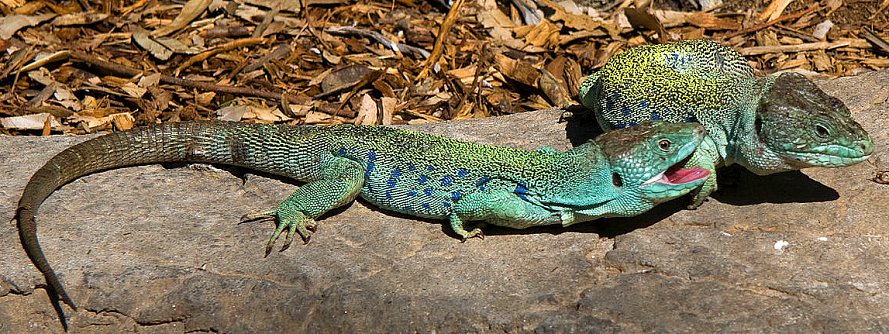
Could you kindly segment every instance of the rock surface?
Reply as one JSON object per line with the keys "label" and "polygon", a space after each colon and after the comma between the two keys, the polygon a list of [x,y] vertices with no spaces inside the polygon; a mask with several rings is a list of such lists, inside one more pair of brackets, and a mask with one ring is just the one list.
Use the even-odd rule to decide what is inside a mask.
{"label": "rock surface", "polygon": [[[679,210],[684,202],[668,203],[640,217],[603,220],[562,229],[557,227],[520,230],[488,227],[486,239],[461,243],[439,222],[392,215],[358,202],[323,219],[311,243],[263,257],[263,247],[272,229],[271,223],[236,224],[242,214],[275,206],[296,187],[290,182],[248,174],[245,182],[234,173],[155,165],[114,170],[81,178],[57,191],[40,209],[38,220],[42,247],[80,308],[76,313],[65,307],[71,332],[109,333],[130,332],[157,333],[192,331],[247,332],[709,332],[719,331],[786,332],[889,332],[889,187],[871,181],[877,171],[889,170],[889,86],[889,70],[830,81],[822,86],[831,94],[842,98],[876,142],[877,153],[865,163],[843,169],[812,169],[763,177],[741,172],[735,185],[724,186],[716,196],[696,211]],[[21,249],[14,223],[0,225],[0,332],[62,332],[61,325],[42,286],[43,280]],[[545,145],[564,149],[587,136],[577,124],[559,124],[557,110],[483,119],[427,125],[415,129],[468,140],[529,148]],[[23,187],[33,172],[54,154],[85,137],[0,137],[0,221],[9,222]]]}

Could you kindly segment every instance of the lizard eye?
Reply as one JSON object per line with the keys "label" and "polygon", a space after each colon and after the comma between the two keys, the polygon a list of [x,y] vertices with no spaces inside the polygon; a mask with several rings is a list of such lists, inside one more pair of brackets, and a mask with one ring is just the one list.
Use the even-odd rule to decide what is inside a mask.
{"label": "lizard eye", "polygon": [[828,129],[821,125],[816,125],[815,128],[817,137],[825,138],[829,136],[830,135],[830,131]]}
{"label": "lizard eye", "polygon": [[614,186],[618,187],[622,187],[623,185],[622,177],[618,174],[617,173],[613,173],[612,176],[612,182]]}
{"label": "lizard eye", "polygon": [[663,139],[658,142],[658,144],[659,148],[663,151],[668,151],[671,146],[672,143],[668,140],[667,139]]}
{"label": "lizard eye", "polygon": [[756,117],[754,124],[756,134],[757,133],[761,133],[762,127],[762,121],[760,117]]}

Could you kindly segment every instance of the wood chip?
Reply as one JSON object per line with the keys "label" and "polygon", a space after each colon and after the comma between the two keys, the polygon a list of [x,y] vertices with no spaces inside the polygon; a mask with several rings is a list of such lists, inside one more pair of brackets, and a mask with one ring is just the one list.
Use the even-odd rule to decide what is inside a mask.
{"label": "wood chip", "polygon": [[355,124],[364,125],[376,125],[378,120],[377,113],[377,105],[375,101],[367,94],[362,95],[360,105],[358,109],[358,114],[355,119]]}
{"label": "wood chip", "polygon": [[771,21],[776,19],[781,16],[786,8],[793,0],[772,0],[769,5],[757,18],[761,21]]}
{"label": "wood chip", "polygon": [[21,130],[42,130],[47,119],[51,119],[51,126],[61,126],[49,113],[41,113],[39,114],[34,114],[19,116],[0,118],[0,124],[3,128]]}
{"label": "wood chip", "polygon": [[760,55],[770,53],[786,53],[808,51],[833,49],[849,45],[849,42],[819,42],[815,43],[807,43],[796,45],[763,46],[757,47],[749,47],[740,49],[739,52],[743,55],[747,56],[756,55]]}
{"label": "wood chip", "polygon": [[0,17],[0,39],[9,39],[19,30],[25,27],[33,26],[50,19],[56,16],[56,14],[47,13],[49,14],[43,14],[31,16],[19,15],[12,15]]}
{"label": "wood chip", "polygon": [[512,59],[506,56],[499,54],[495,55],[495,61],[500,72],[507,77],[518,82],[531,87],[536,87],[538,78],[540,77],[540,72],[528,63]]}
{"label": "wood chip", "polygon": [[183,28],[203,13],[209,6],[212,0],[189,0],[182,8],[181,12],[177,16],[171,23],[151,32],[151,37],[159,37],[166,36],[174,32]]}

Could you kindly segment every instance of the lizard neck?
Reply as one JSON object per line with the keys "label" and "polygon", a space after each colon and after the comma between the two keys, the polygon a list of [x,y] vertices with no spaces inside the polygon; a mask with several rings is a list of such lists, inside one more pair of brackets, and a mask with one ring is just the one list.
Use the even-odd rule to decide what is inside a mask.
{"label": "lizard neck", "polygon": [[752,83],[749,96],[743,99],[738,99],[742,102],[738,107],[737,118],[735,124],[732,128],[733,133],[725,165],[736,163],[757,174],[761,175],[793,169],[792,166],[786,164],[781,156],[765,144],[759,135],[762,126],[757,115],[764,96],[768,93],[775,81],[775,75],[765,77],[759,77]]}

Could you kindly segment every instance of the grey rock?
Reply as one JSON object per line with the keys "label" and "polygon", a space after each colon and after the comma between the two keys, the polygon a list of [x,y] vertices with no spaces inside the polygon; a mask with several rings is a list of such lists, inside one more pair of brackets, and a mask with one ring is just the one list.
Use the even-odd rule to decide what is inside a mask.
{"label": "grey rock", "polygon": [[[827,92],[843,99],[876,142],[877,152],[865,163],[841,169],[812,169],[763,177],[736,170],[736,182],[725,186],[697,211],[680,210],[684,202],[670,202],[640,217],[601,220],[564,229],[556,227],[521,230],[488,227],[486,239],[460,243],[441,222],[389,214],[359,202],[324,218],[311,243],[263,257],[264,244],[272,230],[272,223],[236,224],[242,214],[273,207],[297,186],[292,182],[233,170],[214,171],[156,165],[119,169],[83,177],[60,189],[42,206],[38,216],[39,234],[44,250],[81,310],[68,310],[71,332],[110,333],[128,332],[159,333],[197,331],[238,333],[261,332],[513,332],[525,333],[650,332],[889,332],[889,218],[889,186],[870,181],[877,171],[889,169],[889,86],[889,70],[822,83]],[[61,325],[42,286],[44,280],[22,251],[14,224],[0,226],[0,332],[61,332]],[[528,148],[547,146],[565,149],[592,136],[581,123],[557,123],[558,109],[491,118],[411,127],[418,130],[469,140]],[[54,154],[86,137],[0,137],[0,221],[9,222],[22,189],[33,172]],[[774,247],[782,239],[790,245],[779,250]]]}

